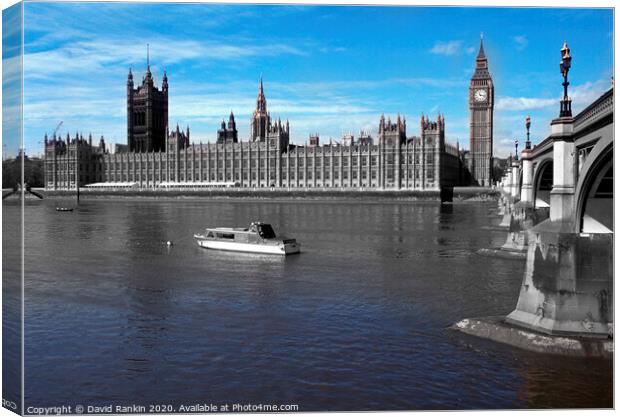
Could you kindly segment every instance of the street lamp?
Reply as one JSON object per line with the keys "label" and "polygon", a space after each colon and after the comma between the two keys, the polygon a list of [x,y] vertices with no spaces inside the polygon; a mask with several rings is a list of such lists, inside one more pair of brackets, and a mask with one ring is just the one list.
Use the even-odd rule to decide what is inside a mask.
{"label": "street lamp", "polygon": [[515,144],[515,160],[518,160],[518,139],[515,139],[514,146]]}
{"label": "street lamp", "polygon": [[525,120],[526,132],[526,136],[525,149],[529,150],[530,149],[531,149],[530,135],[530,131],[531,121],[530,116],[528,115]]}
{"label": "street lamp", "polygon": [[562,84],[564,88],[564,94],[561,103],[560,117],[572,117],[571,102],[568,96],[568,91],[567,89],[569,84],[568,79],[568,73],[570,69],[572,57],[570,55],[570,50],[567,45],[565,40],[562,48],[561,53],[562,59],[560,63],[560,70],[564,80]]}

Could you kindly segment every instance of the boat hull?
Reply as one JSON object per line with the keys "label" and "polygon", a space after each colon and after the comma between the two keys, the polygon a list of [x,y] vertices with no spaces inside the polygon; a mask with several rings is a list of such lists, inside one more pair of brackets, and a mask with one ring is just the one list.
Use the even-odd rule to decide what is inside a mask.
{"label": "boat hull", "polygon": [[209,249],[240,252],[259,253],[264,254],[285,255],[299,253],[300,251],[300,244],[296,242],[292,243],[262,244],[257,244],[233,242],[229,242],[217,240],[213,240],[196,237],[196,240],[199,246]]}

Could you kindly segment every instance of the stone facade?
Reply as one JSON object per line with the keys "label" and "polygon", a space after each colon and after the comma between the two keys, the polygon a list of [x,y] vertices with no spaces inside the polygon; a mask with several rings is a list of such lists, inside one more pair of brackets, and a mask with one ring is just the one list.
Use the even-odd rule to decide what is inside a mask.
{"label": "stone facade", "polygon": [[[95,183],[146,188],[185,186],[217,186],[297,188],[342,188],[408,190],[439,190],[443,187],[458,185],[463,171],[459,148],[445,143],[445,123],[442,115],[432,122],[428,117],[421,117],[420,137],[406,137],[406,120],[398,116],[395,123],[381,115],[376,145],[366,132],[356,143],[345,146],[336,143],[320,146],[318,134],[309,147],[289,143],[289,122],[273,121],[268,112],[261,78],[256,110],[252,116],[250,141],[239,141],[234,117],[231,113],[227,127],[223,122],[215,143],[190,143],[189,127],[184,132],[177,127],[174,131],[164,130],[165,146],[146,146],[149,150],[140,152],[129,150],[122,152],[108,153],[103,137],[98,146],[92,146],[92,139],[86,140],[79,134],[72,138],[45,138],[45,185],[47,189],[75,189],[77,177],[80,187]],[[142,145],[134,145],[134,149],[144,149]],[[132,110],[128,109],[128,121]]]}

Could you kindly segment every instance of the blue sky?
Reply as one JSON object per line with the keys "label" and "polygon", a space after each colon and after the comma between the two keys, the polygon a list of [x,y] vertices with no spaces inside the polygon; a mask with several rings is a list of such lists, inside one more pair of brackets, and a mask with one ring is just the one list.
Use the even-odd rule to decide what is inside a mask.
{"label": "blue sky", "polygon": [[463,8],[219,5],[189,4],[53,3],[25,3],[24,109],[26,147],[29,153],[39,153],[44,133],[51,133],[62,119],[61,134],[78,131],[108,138],[110,142],[126,143],[126,76],[130,66],[139,81],[146,67],[146,43],[150,44],[151,68],[158,85],[165,68],[170,83],[169,116],[171,126],[190,126],[193,141],[214,141],[220,120],[234,110],[242,139],[248,139],[250,115],[254,109],[259,77],[263,73],[268,107],[273,117],[289,118],[293,142],[304,143],[310,133],[319,132],[322,141],[340,138],[343,132],[359,133],[360,129],[376,132],[380,115],[396,117],[397,112],[408,117],[408,135],[419,135],[419,119],[421,112],[435,118],[438,112],[445,114],[447,139],[468,147],[469,137],[467,94],[481,31],[495,86],[495,154],[506,157],[516,137],[523,141],[525,116],[532,116],[532,136],[535,143],[548,136],[550,120],[557,115],[561,91],[560,48],[566,38],[573,57],[570,92],[577,112],[609,88],[613,71],[613,15],[611,9]]}
{"label": "blue sky", "polygon": [[2,85],[3,89],[2,100],[2,130],[3,158],[15,156],[18,152],[21,146],[20,140],[21,134],[21,107],[20,105],[22,96],[21,83],[21,60],[19,59],[21,55],[21,32],[19,29],[21,25],[21,8],[15,7],[3,10],[2,19],[3,26],[2,41]]}

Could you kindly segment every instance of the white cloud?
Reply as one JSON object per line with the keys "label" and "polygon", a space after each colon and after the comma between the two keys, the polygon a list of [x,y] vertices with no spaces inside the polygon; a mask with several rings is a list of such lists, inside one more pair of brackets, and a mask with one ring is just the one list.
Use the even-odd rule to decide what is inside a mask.
{"label": "white cloud", "polygon": [[347,51],[347,49],[343,47],[328,47],[324,46],[318,48],[319,52],[324,53],[339,53]]}
{"label": "white cloud", "polygon": [[[28,53],[24,57],[24,72],[33,78],[48,78],[56,74],[67,74],[72,72],[83,74],[90,72],[113,71],[115,65],[125,69],[136,63],[136,57],[141,57],[146,55],[145,47],[129,40],[109,38],[87,41],[80,41],[57,49]],[[296,47],[281,43],[274,43],[267,45],[241,45],[207,41],[180,40],[161,37],[151,41],[151,56],[156,57],[158,65],[164,66],[190,60],[195,60],[200,62],[229,61],[237,62],[252,57],[274,56],[287,54],[294,55],[303,55],[307,53]]]}
{"label": "white cloud", "polygon": [[606,91],[611,88],[611,79],[607,80],[601,80],[603,79],[592,82],[587,82],[571,89],[569,86],[569,96],[572,98],[573,112],[582,110],[579,107],[585,107],[590,104],[599,97]]}
{"label": "white cloud", "polygon": [[452,40],[450,41],[437,41],[431,50],[430,49],[431,53],[436,54],[450,56],[455,55],[461,52],[461,49],[463,42],[459,40]]}
{"label": "white cloud", "polygon": [[518,50],[524,50],[528,45],[528,40],[526,36],[522,35],[518,35],[513,37],[513,41],[515,42],[517,51]]}
{"label": "white cloud", "polygon": [[[498,110],[515,111],[519,111],[541,109],[550,108],[556,106],[559,108],[559,101],[561,97],[561,92],[558,97],[553,98],[531,97],[518,97],[500,96],[497,101],[495,108]],[[569,89],[569,96],[572,100],[573,112],[581,110],[580,108],[588,105],[595,100],[607,90],[611,87],[610,81],[600,80],[592,82],[589,81],[581,85]]]}
{"label": "white cloud", "polygon": [[558,104],[558,100],[554,98],[538,98],[516,97],[499,97],[496,104],[496,109],[498,110],[519,111],[536,109],[540,109]]}
{"label": "white cloud", "polygon": [[462,54],[466,54],[470,55],[474,53],[476,49],[472,46],[465,46],[463,40],[451,40],[449,41],[437,41],[434,45],[430,52],[434,54],[440,55],[453,56]]}

